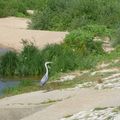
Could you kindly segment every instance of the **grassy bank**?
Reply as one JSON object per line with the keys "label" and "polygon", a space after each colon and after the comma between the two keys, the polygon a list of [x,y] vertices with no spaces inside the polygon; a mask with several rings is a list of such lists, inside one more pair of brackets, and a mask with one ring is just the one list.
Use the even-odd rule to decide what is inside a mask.
{"label": "grassy bank", "polygon": [[86,1],[80,0],[48,0],[48,1],[42,10],[38,8],[37,11],[33,17],[32,20],[31,28],[35,29],[48,30],[59,30],[57,31],[70,30],[76,29],[78,28],[86,25],[91,24],[105,25],[110,28],[119,28],[120,22],[120,4],[119,0],[97,0],[84,0]]}
{"label": "grassy bank", "polygon": [[83,84],[85,82],[97,82],[100,78],[100,76],[99,75],[95,76],[92,76],[88,73],[83,74],[82,76],[74,78],[73,80],[61,82],[57,81],[55,82],[53,81],[49,82],[44,86],[43,87],[39,85],[39,81],[37,82],[29,80],[21,80],[19,85],[15,87],[11,88],[8,88],[3,91],[5,96],[9,96],[18,94],[22,94],[23,93],[36,91],[43,90],[46,92],[59,89],[63,89],[70,88],[74,87],[79,84]]}
{"label": "grassy bank", "polygon": [[27,17],[28,15],[27,10],[34,10],[38,8],[39,5],[39,9],[42,9],[44,6],[46,2],[46,0],[0,0],[0,17],[14,16],[21,17]]}

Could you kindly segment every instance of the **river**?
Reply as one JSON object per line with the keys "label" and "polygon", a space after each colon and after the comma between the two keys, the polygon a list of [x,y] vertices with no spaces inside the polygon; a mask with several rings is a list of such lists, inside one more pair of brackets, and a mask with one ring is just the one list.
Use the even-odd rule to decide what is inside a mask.
{"label": "river", "polygon": [[15,87],[16,86],[21,82],[17,80],[16,81],[14,80],[15,81],[7,80],[0,80],[0,96],[4,95],[3,90],[7,88]]}

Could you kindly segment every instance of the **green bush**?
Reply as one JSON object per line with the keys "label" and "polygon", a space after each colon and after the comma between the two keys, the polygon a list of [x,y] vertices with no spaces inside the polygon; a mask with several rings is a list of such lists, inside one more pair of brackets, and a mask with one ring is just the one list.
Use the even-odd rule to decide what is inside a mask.
{"label": "green bush", "polygon": [[[0,71],[1,76],[24,76],[43,76],[41,75],[45,74],[45,68],[44,63],[47,61],[51,61],[54,63],[50,65],[52,69],[48,70],[50,71],[50,76],[60,72],[65,72],[77,69],[87,69],[91,67],[91,66],[94,67],[92,64],[93,60],[89,60],[89,57],[86,56],[85,58],[77,51],[75,51],[70,47],[65,44],[58,45],[56,44],[52,45],[48,45],[42,50],[37,49],[32,43],[25,42],[23,50],[17,55],[16,54],[16,53],[8,53],[3,56],[0,63],[1,69],[3,71]],[[83,66],[83,62],[85,63]]]}
{"label": "green bush", "polygon": [[6,53],[1,59],[1,61],[0,64],[1,62],[0,68],[1,66],[0,70],[1,69],[0,71],[2,75],[7,76],[11,76],[15,75],[16,70],[17,66],[18,60],[17,54],[14,52],[10,52]]}
{"label": "green bush", "polygon": [[38,6],[40,10],[43,9],[44,5],[45,6],[47,0],[0,0],[0,17],[15,16],[20,17],[24,17],[29,15],[27,14],[26,10],[31,9],[29,10],[34,10],[38,8]]}
{"label": "green bush", "polygon": [[111,36],[112,32],[110,28],[109,30],[106,26],[101,25],[103,26],[99,25],[86,25],[88,26],[83,26],[83,27],[78,29],[71,32],[67,35],[66,34],[65,40],[64,40],[67,45],[68,45],[76,51],[78,51],[83,55],[87,55],[91,53],[98,53],[96,54],[100,53],[99,54],[103,53],[102,45],[102,41],[94,41],[95,36],[96,37],[100,37],[102,40],[102,37],[109,36]]}
{"label": "green bush", "polygon": [[0,1],[0,17],[13,16],[17,16],[18,14],[27,15],[25,4],[23,2],[16,0],[4,0]]}
{"label": "green bush", "polygon": [[95,24],[89,25],[91,24],[85,26],[84,25],[81,29],[85,31],[89,31],[89,32],[93,33],[94,36],[98,36],[103,37],[107,36],[110,37],[112,36],[113,30],[104,25],[99,25]]}
{"label": "green bush", "polygon": [[80,0],[49,0],[46,4],[43,10],[39,9],[33,17],[32,20],[32,24],[30,25],[33,29],[37,29],[54,30],[70,30],[75,29],[88,24],[93,24],[106,25],[106,26],[111,28],[115,28],[119,27],[120,23],[120,4],[119,0],[97,0],[84,0],[86,1]]}
{"label": "green bush", "polygon": [[42,61],[42,57],[38,48],[35,47],[33,43],[30,42],[30,43],[24,40],[23,41],[23,46],[24,46],[22,51],[21,52],[20,54],[19,52],[18,58],[19,60],[16,71],[16,74],[24,76],[28,75],[33,76],[33,75],[36,76],[42,73],[42,69],[41,66],[43,59]]}

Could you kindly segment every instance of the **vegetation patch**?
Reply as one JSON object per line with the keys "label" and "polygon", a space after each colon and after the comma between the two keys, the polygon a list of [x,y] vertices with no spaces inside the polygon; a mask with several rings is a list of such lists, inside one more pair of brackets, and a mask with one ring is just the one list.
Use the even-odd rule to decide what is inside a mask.
{"label": "vegetation patch", "polygon": [[63,117],[65,118],[68,118],[74,115],[72,114],[71,115],[67,115]]}
{"label": "vegetation patch", "polygon": [[34,10],[38,8],[39,5],[39,9],[42,9],[44,6],[47,0],[1,0],[0,3],[0,17],[14,16],[19,17],[27,17],[28,15],[27,10]]}
{"label": "vegetation patch", "polygon": [[52,104],[63,100],[59,99],[60,100],[54,100],[48,99],[48,101],[45,101],[40,104]]}
{"label": "vegetation patch", "polygon": [[64,30],[71,30],[79,28],[86,25],[91,24],[105,25],[110,28],[117,28],[119,27],[120,19],[120,5],[119,0],[114,0],[116,1],[111,0],[107,1],[101,0],[85,0],[87,1],[79,0],[48,0],[45,5],[44,7],[45,8],[41,10],[41,5],[39,10],[39,7],[36,12],[32,19],[32,22],[30,26],[34,29],[55,30],[63,31]]}
{"label": "vegetation patch", "polygon": [[120,106],[114,109],[113,108],[113,112],[120,113]]}
{"label": "vegetation patch", "polygon": [[4,94],[7,96],[9,96],[23,93],[28,92],[41,90],[45,90],[45,92],[46,92],[58,89],[64,89],[69,88],[76,87],[77,84],[82,84],[86,82],[97,82],[100,78],[100,76],[90,76],[92,75],[85,73],[87,74],[83,74],[83,75],[72,80],[63,82],[55,81],[55,82],[53,81],[49,82],[43,86],[41,87],[40,88],[39,81],[35,82],[36,81],[25,80],[21,80],[19,85],[15,87],[11,88],[8,88],[4,90]]}
{"label": "vegetation patch", "polygon": [[93,111],[104,110],[108,108],[106,107],[98,107],[93,110]]}

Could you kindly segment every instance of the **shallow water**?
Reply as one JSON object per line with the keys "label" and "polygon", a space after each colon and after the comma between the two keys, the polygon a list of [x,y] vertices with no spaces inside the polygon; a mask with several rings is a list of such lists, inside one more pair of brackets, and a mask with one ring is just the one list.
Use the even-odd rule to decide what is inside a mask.
{"label": "shallow water", "polygon": [[1,80],[0,81],[0,96],[4,95],[3,90],[7,88],[11,88],[16,86],[21,82],[17,80],[17,81],[3,80],[5,81]]}

